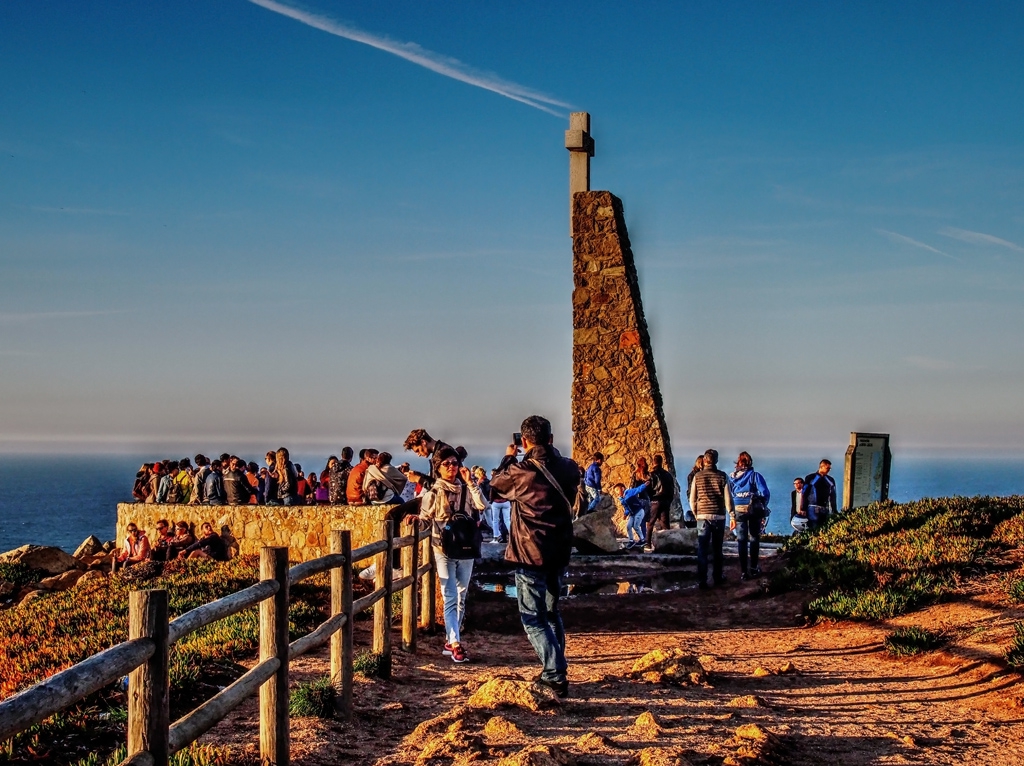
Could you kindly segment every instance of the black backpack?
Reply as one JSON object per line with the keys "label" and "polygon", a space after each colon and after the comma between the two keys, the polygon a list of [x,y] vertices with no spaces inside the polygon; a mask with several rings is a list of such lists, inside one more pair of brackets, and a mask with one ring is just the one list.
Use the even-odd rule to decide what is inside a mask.
{"label": "black backpack", "polygon": [[446,557],[452,559],[475,559],[480,557],[481,553],[482,534],[475,518],[465,511],[467,487],[463,485],[458,509],[454,511],[441,529],[441,548]]}

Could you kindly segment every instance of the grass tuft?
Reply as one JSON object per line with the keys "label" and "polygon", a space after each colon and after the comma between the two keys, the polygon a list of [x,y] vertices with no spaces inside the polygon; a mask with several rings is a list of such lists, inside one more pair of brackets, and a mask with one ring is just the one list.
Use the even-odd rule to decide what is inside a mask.
{"label": "grass tuft", "polygon": [[1024,622],[1016,622],[1014,625],[1015,634],[1008,649],[1005,654],[1007,663],[1012,667],[1017,668],[1024,668]]}
{"label": "grass tuft", "polygon": [[293,691],[290,697],[289,706],[290,715],[294,717],[306,717],[333,718],[336,692],[329,677],[324,677],[311,682],[299,684]]}
{"label": "grass tuft", "polygon": [[1014,577],[1009,582],[1007,586],[1007,594],[1010,600],[1015,603],[1024,603],[1024,577]]}
{"label": "grass tuft", "polygon": [[357,654],[353,660],[353,670],[366,676],[371,677],[381,677],[385,665],[383,655],[367,650],[363,650]]}
{"label": "grass tuft", "polygon": [[885,648],[891,655],[899,657],[911,656],[936,649],[944,643],[944,637],[939,633],[916,626],[900,627],[887,635],[884,641]]}

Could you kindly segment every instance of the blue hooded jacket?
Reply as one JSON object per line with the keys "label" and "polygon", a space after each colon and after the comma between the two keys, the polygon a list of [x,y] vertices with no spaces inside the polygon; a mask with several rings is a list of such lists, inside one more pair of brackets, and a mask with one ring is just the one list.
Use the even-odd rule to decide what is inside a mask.
{"label": "blue hooded jacket", "polygon": [[647,488],[647,484],[645,483],[625,491],[623,496],[620,500],[625,517],[631,517],[645,510],[642,496]]}
{"label": "blue hooded jacket", "polygon": [[742,471],[736,471],[729,475],[729,484],[737,514],[742,514],[747,512],[746,506],[750,505],[752,494],[760,495],[767,507],[770,499],[770,492],[764,477],[752,469],[746,469]]}

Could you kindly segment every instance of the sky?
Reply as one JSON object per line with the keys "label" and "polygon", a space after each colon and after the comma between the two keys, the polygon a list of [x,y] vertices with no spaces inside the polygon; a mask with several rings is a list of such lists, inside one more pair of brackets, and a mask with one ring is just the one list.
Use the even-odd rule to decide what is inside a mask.
{"label": "sky", "polygon": [[823,449],[840,456],[854,430],[891,432],[894,451],[1022,451],[1024,350],[1024,17],[1018,3],[612,3],[448,3],[227,0],[215,3],[4,1],[0,10],[0,452],[308,448],[397,444],[414,426],[466,446],[503,444],[527,414],[548,415],[561,445],[569,443],[571,362],[571,241],[568,235],[568,154],[562,144],[570,110],[590,111],[596,146],[591,186],[623,199],[671,435],[677,454],[710,446],[779,452]]}

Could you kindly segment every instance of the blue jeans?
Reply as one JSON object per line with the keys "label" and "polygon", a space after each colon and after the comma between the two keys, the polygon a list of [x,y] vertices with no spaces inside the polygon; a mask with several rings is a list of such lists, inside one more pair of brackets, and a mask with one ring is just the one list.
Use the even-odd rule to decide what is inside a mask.
{"label": "blue jeans", "polygon": [[517,599],[521,618],[525,631],[543,666],[542,678],[549,681],[562,682],[566,680],[567,663],[565,656],[565,637],[563,624],[558,609],[558,603],[565,574],[565,569],[543,570],[521,568],[516,571]]}
{"label": "blue jeans", "polygon": [[493,536],[497,538],[501,537],[506,539],[509,537],[511,526],[511,504],[507,501],[502,502],[492,502],[491,507]]}
{"label": "blue jeans", "polygon": [[708,560],[709,555],[713,557],[713,578],[716,584],[723,582],[723,546],[725,527],[725,519],[717,520],[698,519],[697,524],[698,535],[697,544],[697,575],[698,583],[707,584]]}
{"label": "blue jeans", "polygon": [[644,522],[646,513],[642,510],[635,513],[631,516],[627,518],[626,527],[627,537],[630,542],[633,542],[633,535],[634,531],[637,533],[638,541],[645,542],[645,531]]}
{"label": "blue jeans", "polygon": [[443,596],[443,613],[447,643],[451,644],[460,643],[462,626],[465,618],[466,598],[474,564],[474,559],[450,559],[446,557],[440,547],[434,547],[433,551]]}
{"label": "blue jeans", "polygon": [[761,516],[753,516],[746,513],[736,515],[736,527],[734,531],[737,539],[740,568],[742,573],[748,573],[748,549],[749,551],[749,567],[754,570],[758,569],[759,555],[759,546],[761,535]]}

